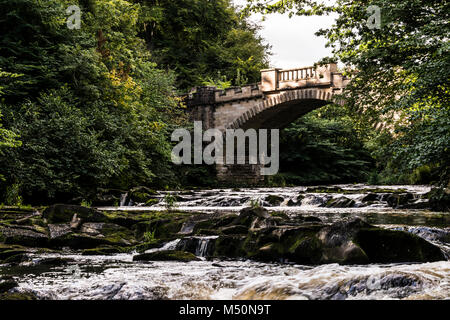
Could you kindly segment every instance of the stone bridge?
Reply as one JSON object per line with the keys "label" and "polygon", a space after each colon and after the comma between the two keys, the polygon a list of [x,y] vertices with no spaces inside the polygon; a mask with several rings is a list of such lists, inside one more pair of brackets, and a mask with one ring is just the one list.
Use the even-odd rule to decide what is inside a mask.
{"label": "stone bridge", "polygon": [[[282,129],[300,117],[311,111],[331,103],[340,103],[335,96],[342,93],[349,80],[339,73],[335,63],[321,66],[292,69],[269,69],[261,71],[261,83],[240,87],[233,87],[222,90],[212,87],[197,87],[186,97],[186,104],[192,120],[203,122],[203,129],[216,128],[221,130],[230,129]],[[264,180],[259,174],[260,165],[248,165],[217,165],[217,171],[218,179],[224,182],[235,182],[251,184],[257,184]]]}

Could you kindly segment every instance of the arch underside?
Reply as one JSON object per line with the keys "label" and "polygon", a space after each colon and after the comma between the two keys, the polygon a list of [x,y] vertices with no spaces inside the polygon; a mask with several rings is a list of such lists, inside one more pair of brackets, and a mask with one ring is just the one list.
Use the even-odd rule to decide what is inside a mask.
{"label": "arch underside", "polygon": [[263,128],[266,129],[281,129],[286,127],[300,117],[311,111],[328,104],[336,102],[342,104],[342,101],[335,101],[333,94],[333,90],[317,88],[318,89],[310,89],[290,90],[271,97],[264,100],[253,107],[245,113],[225,127],[233,130],[239,128],[246,130],[250,128],[257,129]]}
{"label": "arch underside", "polygon": [[[229,129],[241,129],[245,130],[250,129],[283,129],[300,117],[312,111],[328,104],[335,103],[342,104],[341,100],[335,101],[332,90],[310,89],[305,89],[285,92],[275,96],[270,97],[259,103],[224,128]],[[261,164],[251,165],[246,161],[246,164],[226,164],[216,165],[218,179],[223,182],[232,182],[239,181],[246,184],[253,185],[257,185],[263,183],[265,177],[260,174]]]}
{"label": "arch underside", "polygon": [[300,117],[314,110],[331,103],[331,102],[322,100],[312,99],[307,99],[303,100],[286,102],[264,110],[256,114],[251,118],[240,124],[239,128],[246,130],[251,128],[256,129],[264,128],[267,129],[281,129],[286,127]]}

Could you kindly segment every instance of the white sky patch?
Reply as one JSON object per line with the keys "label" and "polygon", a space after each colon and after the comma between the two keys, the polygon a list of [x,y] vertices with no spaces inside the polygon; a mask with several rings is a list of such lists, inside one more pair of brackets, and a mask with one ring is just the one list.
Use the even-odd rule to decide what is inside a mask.
{"label": "white sky patch", "polygon": [[[331,55],[331,48],[325,48],[326,40],[324,37],[318,37],[314,34],[320,29],[329,27],[335,22],[335,16],[294,16],[290,19],[287,14],[273,14],[267,15],[265,21],[262,21],[262,15],[258,14],[254,14],[251,19],[256,22],[264,28],[259,33],[272,47],[271,67],[284,68],[284,69],[311,66],[324,57]],[[232,0],[237,5],[245,5],[247,0]]]}

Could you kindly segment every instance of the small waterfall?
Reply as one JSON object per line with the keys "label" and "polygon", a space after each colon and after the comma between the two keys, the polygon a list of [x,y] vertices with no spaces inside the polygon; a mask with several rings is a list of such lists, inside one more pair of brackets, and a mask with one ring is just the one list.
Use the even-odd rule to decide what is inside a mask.
{"label": "small waterfall", "polygon": [[219,236],[209,236],[207,237],[197,237],[198,241],[195,253],[196,256],[205,257],[209,256],[213,252],[210,252],[214,249],[215,241],[218,237]]}
{"label": "small waterfall", "polygon": [[195,254],[196,256],[205,257],[207,254],[208,249],[209,245],[211,239],[205,238],[207,239],[199,239]]}
{"label": "small waterfall", "polygon": [[177,239],[166,243],[161,247],[160,248],[156,248],[150,249],[145,251],[145,253],[151,253],[159,251],[177,250],[177,246],[181,240],[182,239]]}
{"label": "small waterfall", "polygon": [[119,206],[121,207],[126,206],[127,202],[128,193],[123,193],[125,194],[121,194],[120,199],[120,201]]}
{"label": "small waterfall", "polygon": [[177,239],[166,243],[167,244],[163,244],[165,245],[159,249],[162,251],[163,250],[175,250],[177,246],[181,239]]}
{"label": "small waterfall", "polygon": [[219,236],[208,236],[202,237],[196,236],[194,237],[187,237],[182,239],[176,246],[176,250],[178,250],[190,252],[200,257],[206,257],[212,255],[214,249],[215,241]]}

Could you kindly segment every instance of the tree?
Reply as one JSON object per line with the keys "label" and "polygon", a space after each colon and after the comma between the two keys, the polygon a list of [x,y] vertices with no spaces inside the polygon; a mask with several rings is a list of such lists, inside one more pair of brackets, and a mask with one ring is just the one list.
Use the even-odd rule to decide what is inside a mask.
{"label": "tree", "polygon": [[[333,50],[333,56],[323,61],[335,60],[343,63],[351,70],[352,81],[346,91],[347,106],[361,116],[359,120],[373,138],[371,142],[374,147],[374,155],[378,157],[380,170],[390,166],[390,171],[385,173],[393,176],[392,182],[403,180],[416,169],[425,166],[432,168],[436,179],[444,183],[449,182],[449,168],[450,160],[448,142],[450,127],[449,111],[450,47],[448,42],[450,6],[449,1],[433,0],[429,1],[411,0],[357,0],[353,1],[339,0],[330,5],[320,1],[293,0],[272,2],[259,0],[249,0],[249,8],[266,13],[277,12],[288,12],[299,15],[324,14],[337,13],[336,22],[331,28],[319,31],[317,35],[326,37]],[[375,11],[368,10],[372,6],[380,9],[381,22],[379,26],[368,21]],[[376,125],[383,125],[377,133],[371,129]],[[384,145],[376,145],[376,139],[383,139]]]}
{"label": "tree", "polygon": [[83,14],[81,30],[66,28],[66,9],[74,1],[56,0],[12,0],[0,2],[2,37],[0,41],[0,68],[9,72],[18,73],[22,75],[5,84],[4,99],[0,104],[0,109],[3,113],[5,129],[21,137],[22,144],[21,148],[6,148],[0,158],[0,173],[6,177],[0,188],[3,192],[13,185],[21,192],[26,202],[67,201],[77,197],[92,198],[99,188],[116,188],[125,190],[137,185],[164,186],[177,180],[171,172],[169,131],[180,119],[179,99],[174,95],[174,76],[158,69],[151,60],[144,41],[138,37],[140,6],[125,0],[103,1],[99,0],[79,1]]}
{"label": "tree", "polygon": [[[1,156],[2,149],[6,147],[17,147],[21,145],[21,142],[17,140],[18,136],[13,132],[9,130],[4,129],[1,122],[2,115],[0,111],[0,154]],[[7,72],[5,72],[0,69],[0,81],[2,80],[16,78],[20,76],[20,75]],[[4,87],[0,86],[0,98],[3,94]],[[4,177],[0,175],[0,180]]]}
{"label": "tree", "polygon": [[143,22],[141,32],[158,64],[174,71],[177,75],[177,85],[180,91],[185,91],[197,85],[202,85],[206,81],[219,82],[224,77],[234,85],[242,85],[248,83],[258,82],[260,76],[259,71],[268,66],[269,47],[258,34],[258,27],[249,22],[238,10],[231,5],[229,0],[183,0],[177,1],[135,0],[142,5],[144,13],[142,17]]}
{"label": "tree", "polygon": [[280,132],[280,164],[282,180],[287,183],[299,185],[310,184],[343,183],[351,183],[363,181],[367,181],[373,168],[373,161],[368,150],[364,146],[363,141],[359,137],[353,121],[348,114],[348,110],[336,105],[329,105],[314,111],[298,119],[288,127]]}

